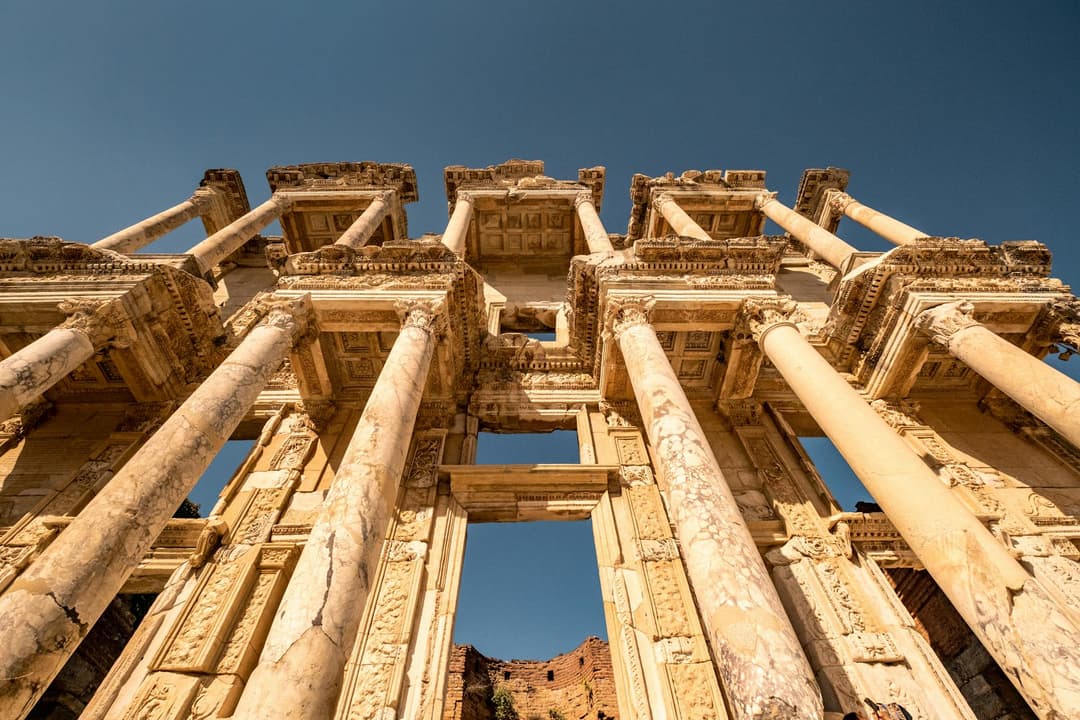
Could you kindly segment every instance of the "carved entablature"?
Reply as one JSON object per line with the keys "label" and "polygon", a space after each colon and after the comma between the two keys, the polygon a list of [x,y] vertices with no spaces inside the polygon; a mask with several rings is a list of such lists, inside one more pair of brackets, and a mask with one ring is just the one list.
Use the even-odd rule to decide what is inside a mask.
{"label": "carved entablature", "polygon": [[[419,240],[390,242],[382,246],[355,251],[348,247],[331,245],[312,252],[289,256],[278,284],[279,293],[311,292],[321,333],[316,364],[307,369],[302,365],[295,368],[301,387],[345,387],[345,398],[359,399],[372,388],[400,325],[394,310],[399,302],[442,297],[448,311],[448,341],[439,343],[433,373],[431,392],[448,396],[465,391],[480,363],[482,337],[487,333],[481,280],[476,273],[436,239],[428,237]],[[320,359],[326,366],[320,383],[314,383]]]}
{"label": "carved entablature", "polygon": [[244,184],[239,172],[234,169],[207,169],[200,183],[200,189],[211,191],[212,201],[209,207],[201,213],[204,228],[208,236],[216,232],[248,212],[250,207]]}
{"label": "carved entablature", "polygon": [[812,220],[830,232],[835,233],[840,216],[828,202],[834,191],[845,191],[851,172],[842,168],[828,167],[823,169],[813,168],[805,170],[801,178],[793,209],[797,212]]}
{"label": "carved entablature", "polygon": [[687,170],[677,177],[672,173],[653,178],[640,174],[633,175],[631,186],[632,209],[627,232],[628,243],[643,237],[658,237],[670,234],[671,230],[655,206],[659,195],[669,195],[700,226],[716,239],[759,235],[763,227],[763,218],[754,207],[755,199],[765,187],[765,172],[756,170],[711,170],[705,171]]}
{"label": "carved entablature", "polygon": [[914,328],[914,317],[932,307],[961,300],[971,304],[971,318],[1032,352],[1046,349],[1029,336],[1045,306],[1068,291],[1059,280],[1049,278],[1051,256],[1043,244],[1032,241],[1014,241],[991,247],[981,240],[933,237],[900,246],[851,272],[838,283],[824,338],[840,369],[849,370],[873,397],[903,397],[925,379],[937,389],[973,390],[977,377],[941,346],[930,345],[930,337]]}
{"label": "carved entablature", "polygon": [[[54,238],[33,238],[26,240],[0,239],[0,339],[7,353],[15,352],[63,323],[89,336],[99,353],[49,390],[49,397],[56,401],[72,398],[154,401],[172,400],[186,393],[187,384],[203,379],[222,358],[225,332],[209,286],[202,280],[171,265],[132,259],[120,254]],[[25,291],[32,285],[32,297]]]}
{"label": "carved entablature", "polygon": [[288,197],[289,207],[280,219],[288,252],[295,253],[313,250],[336,241],[376,202],[376,208],[383,208],[381,217],[371,230],[366,245],[375,246],[408,237],[407,216],[403,206],[418,199],[416,176],[411,165],[396,163],[364,162],[321,163],[274,167],[267,170],[267,178],[274,195]]}
{"label": "carved entablature", "polygon": [[508,189],[534,189],[545,188],[578,189],[585,185],[591,192],[593,202],[599,212],[602,203],[605,181],[606,168],[599,166],[578,170],[578,181],[559,181],[544,175],[545,166],[543,161],[511,159],[503,163],[482,168],[468,168],[464,166],[450,166],[444,169],[444,176],[447,200],[451,205],[456,201],[459,188]]}

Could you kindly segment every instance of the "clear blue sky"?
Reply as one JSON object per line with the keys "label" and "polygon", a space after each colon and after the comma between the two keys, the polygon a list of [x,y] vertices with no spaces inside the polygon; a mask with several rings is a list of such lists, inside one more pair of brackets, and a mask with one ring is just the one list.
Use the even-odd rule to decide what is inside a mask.
{"label": "clear blue sky", "polygon": [[[606,164],[609,184],[601,216],[610,231],[625,231],[630,174],[717,168],[767,169],[770,187],[790,202],[803,168],[833,165],[852,169],[851,194],[928,232],[988,240],[1039,239],[1055,250],[1057,276],[1080,283],[1080,253],[1074,228],[1080,169],[1076,118],[1080,113],[1080,4],[1069,2],[749,3],[542,2],[536,3],[67,2],[7,0],[0,9],[0,236],[51,234],[88,243],[187,197],[207,167],[238,167],[254,205],[269,194],[262,173],[272,164],[365,159],[412,163],[419,175],[421,201],[409,208],[411,234],[441,231],[447,218],[440,171],[447,164],[487,165],[512,157],[544,159],[552,176],[573,178],[577,167]],[[840,234],[864,250],[887,250],[886,244],[846,222]],[[197,223],[153,249],[181,251],[197,241]],[[501,575],[485,582],[517,587],[524,582]],[[524,657],[542,652],[514,634]],[[566,650],[596,627],[555,643]]]}

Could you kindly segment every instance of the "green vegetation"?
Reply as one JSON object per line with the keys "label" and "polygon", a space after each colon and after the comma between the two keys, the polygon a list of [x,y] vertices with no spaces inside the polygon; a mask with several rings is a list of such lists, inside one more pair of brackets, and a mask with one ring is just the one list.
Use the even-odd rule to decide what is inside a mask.
{"label": "green vegetation", "polygon": [[495,710],[495,720],[519,720],[518,714],[514,707],[513,698],[512,694],[504,687],[499,687],[494,692],[491,699]]}

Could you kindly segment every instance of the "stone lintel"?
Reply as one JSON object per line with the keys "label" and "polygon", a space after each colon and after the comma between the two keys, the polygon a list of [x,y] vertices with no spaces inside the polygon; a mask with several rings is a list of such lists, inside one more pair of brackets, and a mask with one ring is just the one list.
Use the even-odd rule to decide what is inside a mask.
{"label": "stone lintel", "polygon": [[796,194],[796,200],[792,207],[797,212],[820,225],[830,232],[835,233],[840,218],[828,208],[827,198],[830,190],[846,191],[851,171],[842,168],[828,167],[823,169],[819,168],[811,168],[804,171]]}
{"label": "stone lintel", "polygon": [[381,163],[369,161],[356,162],[316,163],[270,167],[265,174],[272,192],[283,190],[333,191],[344,190],[368,190],[391,189],[396,190],[402,204],[418,201],[417,182],[415,172],[411,165],[400,163]]}

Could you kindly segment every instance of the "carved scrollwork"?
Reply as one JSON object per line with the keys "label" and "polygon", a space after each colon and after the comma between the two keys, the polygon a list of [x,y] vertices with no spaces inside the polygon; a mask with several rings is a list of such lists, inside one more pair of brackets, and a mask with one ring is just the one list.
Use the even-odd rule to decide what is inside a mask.
{"label": "carved scrollwork", "polygon": [[893,402],[883,399],[877,399],[870,403],[872,409],[893,428],[898,430],[909,427],[918,427],[924,424],[917,417],[920,407],[917,402],[908,400],[901,400]]}
{"label": "carved scrollwork", "polygon": [[432,334],[437,338],[444,336],[448,328],[448,320],[444,301],[440,300],[403,300],[395,303],[395,308],[401,320],[402,328],[413,327]]}
{"label": "carved scrollwork", "polygon": [[950,340],[957,332],[980,324],[973,318],[974,306],[970,301],[958,301],[941,305],[924,311],[917,316],[915,322],[915,327],[930,336],[934,342],[947,347]]}
{"label": "carved scrollwork", "polygon": [[1056,320],[1055,341],[1064,347],[1060,350],[1060,359],[1066,360],[1075,354],[1080,353],[1080,299],[1073,297],[1053,301],[1050,306],[1051,316]]}
{"label": "carved scrollwork", "polygon": [[752,297],[745,299],[736,322],[736,334],[747,335],[758,343],[767,331],[781,325],[788,325],[795,327],[797,322],[806,320],[795,301],[787,297],[777,297],[761,298]]}
{"label": "carved scrollwork", "polygon": [[310,295],[306,294],[298,298],[283,298],[271,296],[259,301],[259,312],[264,316],[261,325],[279,328],[288,331],[294,343],[317,333],[317,327],[314,321],[314,312],[311,302]]}
{"label": "carved scrollwork", "polygon": [[137,341],[137,333],[120,298],[101,300],[80,298],[62,301],[58,305],[58,309],[67,316],[67,320],[60,325],[61,328],[75,330],[87,336],[96,348],[110,347],[123,348],[129,347]]}
{"label": "carved scrollwork", "polygon": [[831,211],[838,215],[843,215],[845,211],[855,200],[847,193],[840,191],[831,191],[828,196],[827,200]]}
{"label": "carved scrollwork", "polygon": [[655,304],[655,299],[648,295],[622,296],[609,300],[606,318],[606,332],[617,338],[622,332],[631,327],[648,324]]}

